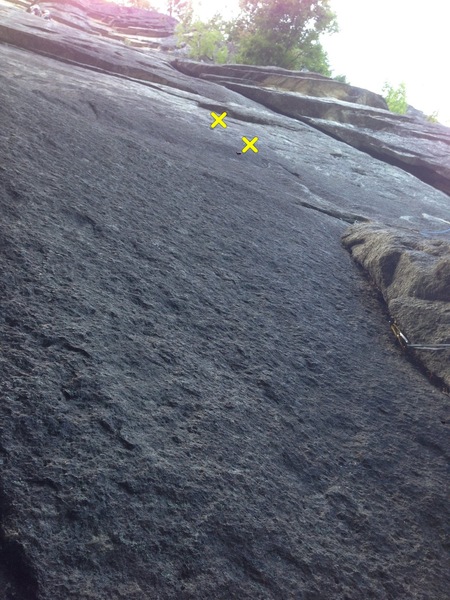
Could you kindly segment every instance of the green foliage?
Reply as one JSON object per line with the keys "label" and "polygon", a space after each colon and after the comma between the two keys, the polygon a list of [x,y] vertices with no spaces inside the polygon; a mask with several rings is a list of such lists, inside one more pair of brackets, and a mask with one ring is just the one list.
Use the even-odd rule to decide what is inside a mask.
{"label": "green foliage", "polygon": [[227,36],[226,32],[227,28],[227,23],[219,16],[215,16],[206,23],[199,20],[178,24],[176,31],[178,46],[186,44],[189,48],[189,57],[195,60],[202,60],[211,61],[217,63],[225,63],[228,59]]}
{"label": "green foliage", "polygon": [[429,122],[434,123],[438,123],[439,121],[439,115],[438,111],[434,111],[434,112],[427,116],[426,119]]}
{"label": "green foliage", "polygon": [[382,90],[389,109],[392,112],[400,114],[406,114],[408,107],[408,103],[406,97],[406,86],[403,82],[396,88],[387,82],[383,86]]}
{"label": "green foliage", "polygon": [[313,40],[309,43],[304,44],[303,48],[299,49],[295,67],[307,68],[310,71],[322,74],[328,77],[332,74],[328,59],[328,55],[318,40]]}
{"label": "green foliage", "polygon": [[336,81],[343,83],[349,84],[349,82],[346,77],[346,76],[341,74],[334,77],[332,78]]}
{"label": "green foliage", "polygon": [[241,0],[241,13],[231,30],[230,37],[239,47],[237,61],[246,64],[272,65],[292,69],[305,68],[330,76],[330,70],[327,55],[319,40],[320,33],[337,31],[336,17],[329,7],[329,0]]}
{"label": "green foliage", "polygon": [[272,39],[263,32],[257,32],[252,34],[244,34],[238,41],[238,52],[236,58],[237,63],[248,64],[275,65],[285,68],[290,69],[295,68],[297,55],[292,49],[286,48],[280,43]]}
{"label": "green foliage", "polygon": [[241,0],[241,12],[239,17],[231,22],[225,22],[218,14],[206,23],[199,20],[193,21],[191,10],[189,18],[185,18],[177,28],[178,45],[188,45],[191,59],[224,62],[230,59],[245,64],[274,65],[294,70],[303,68],[329,76],[332,76],[327,55],[319,39],[320,33],[337,31],[336,18],[329,6],[329,0]]}

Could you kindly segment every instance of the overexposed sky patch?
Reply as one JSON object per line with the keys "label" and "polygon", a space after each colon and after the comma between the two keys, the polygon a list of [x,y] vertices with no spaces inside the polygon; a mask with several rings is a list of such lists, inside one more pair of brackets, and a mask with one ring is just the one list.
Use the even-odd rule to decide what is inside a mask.
{"label": "overexposed sky patch", "polygon": [[340,28],[340,33],[322,39],[335,74],[345,74],[351,84],[379,92],[386,81],[394,85],[405,82],[408,102],[428,115],[437,110],[441,121],[450,123],[450,79],[448,75],[450,56],[450,0],[428,0],[424,3],[417,0],[330,0],[330,4],[337,15]]}

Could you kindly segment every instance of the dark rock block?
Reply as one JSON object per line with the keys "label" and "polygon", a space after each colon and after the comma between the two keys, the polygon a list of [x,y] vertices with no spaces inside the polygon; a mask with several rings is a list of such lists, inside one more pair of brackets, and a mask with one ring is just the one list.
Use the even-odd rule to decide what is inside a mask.
{"label": "dark rock block", "polygon": [[313,97],[332,98],[374,107],[378,108],[387,109],[386,103],[382,97],[367,90],[336,81],[316,73],[297,71],[290,71],[276,67],[263,67],[243,65],[209,65],[178,59],[171,62],[177,69],[186,74],[196,77],[200,77],[212,80],[220,80],[225,83],[229,81],[234,82],[247,83],[251,82],[265,88],[281,91],[291,91],[300,94]]}

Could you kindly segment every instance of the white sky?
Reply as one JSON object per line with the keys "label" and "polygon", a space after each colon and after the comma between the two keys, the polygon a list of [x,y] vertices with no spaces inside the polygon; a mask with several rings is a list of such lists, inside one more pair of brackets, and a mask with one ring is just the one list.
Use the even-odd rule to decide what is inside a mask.
{"label": "white sky", "polygon": [[[397,87],[402,81],[406,84],[407,98],[409,103],[428,114],[438,110],[440,121],[450,126],[450,77],[449,73],[450,51],[450,0],[331,0],[330,4],[337,16],[340,32],[322,40],[324,46],[328,53],[334,75],[343,74],[351,84],[380,93],[386,81]],[[238,5],[238,0],[194,0],[198,16],[205,20],[218,11],[226,18],[231,18]]]}
{"label": "white sky", "polygon": [[440,121],[450,125],[450,79],[448,71],[450,56],[450,0],[428,0],[424,2],[417,0],[330,0],[330,4],[337,16],[341,32],[322,41],[328,53],[335,74],[345,74],[351,84],[379,92],[386,80],[395,86],[405,81],[408,102],[428,114],[438,110]]}

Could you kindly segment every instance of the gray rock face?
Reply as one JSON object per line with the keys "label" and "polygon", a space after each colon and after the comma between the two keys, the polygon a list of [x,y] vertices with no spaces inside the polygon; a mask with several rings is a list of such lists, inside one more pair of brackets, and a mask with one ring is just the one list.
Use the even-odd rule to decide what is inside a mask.
{"label": "gray rock face", "polygon": [[[340,242],[350,223],[363,222],[360,251],[377,270],[370,231],[388,257],[380,268],[391,309],[412,341],[427,341],[434,312],[433,340],[443,340],[448,271],[444,251],[445,232],[418,242],[418,234],[448,220],[449,197],[402,169],[369,155],[304,121],[280,113],[214,81],[180,72],[163,52],[135,50],[87,28],[97,26],[79,7],[77,27],[40,19],[2,3],[0,17],[0,600],[225,600],[336,599],[417,600],[446,597],[448,589],[448,396],[419,371],[396,346],[383,305]],[[323,83],[319,76],[315,102],[331,102]],[[266,70],[268,75],[294,80],[299,75]],[[224,116],[225,127],[213,125],[212,112]],[[360,108],[382,118],[383,110],[360,104]],[[254,142],[258,152],[244,151],[245,139]],[[409,231],[403,240],[394,232],[403,225]],[[389,225],[391,237],[380,238]]]}
{"label": "gray rock face", "polygon": [[[159,40],[159,44],[164,44],[166,38],[173,36],[178,21],[171,17],[152,10],[146,10],[133,7],[120,5],[113,2],[91,2],[87,0],[45,0],[39,4],[50,12],[53,21],[87,33],[93,33],[107,38],[121,40],[127,39],[128,44],[138,35],[144,43],[150,44],[152,40]],[[13,0],[8,6],[14,5],[20,10],[25,10],[30,3],[23,0]]]}
{"label": "gray rock face", "polygon": [[177,22],[174,18],[151,10],[147,10],[131,7],[121,6],[113,3],[101,2],[96,3],[86,2],[85,7],[88,15],[107,24],[122,33],[128,33],[136,35],[142,34],[151,37],[168,37],[173,35]]}
{"label": "gray rock face", "polygon": [[67,24],[45,20],[20,10],[8,8],[4,9],[0,23],[0,40],[9,44],[64,61],[141,81],[167,85],[177,89],[205,95],[213,100],[230,101],[248,106],[257,106],[256,104],[246,100],[240,95],[218,86],[207,85],[203,82],[182,75],[170,66],[168,58],[161,53],[150,54],[125,45],[111,34],[111,30],[99,32],[87,15],[81,19],[81,12],[77,13],[77,25],[75,29],[71,18],[66,19]]}
{"label": "gray rock face", "polygon": [[87,27],[90,19],[101,22],[122,33],[141,34],[150,37],[167,37],[173,34],[178,21],[171,17],[152,10],[146,10],[131,6],[126,6],[111,2],[102,1],[92,2],[88,0],[46,0],[44,3],[54,16],[61,17],[82,13]]}
{"label": "gray rock face", "polygon": [[450,134],[448,128],[434,123],[429,123],[414,116],[398,115],[389,112],[384,100],[378,95],[332,80],[311,78],[309,74],[300,73],[285,75],[265,69],[251,69],[241,66],[205,65],[178,60],[173,63],[179,70],[197,77],[212,79],[274,111],[304,122],[379,159],[404,169],[445,193],[450,194]]}

